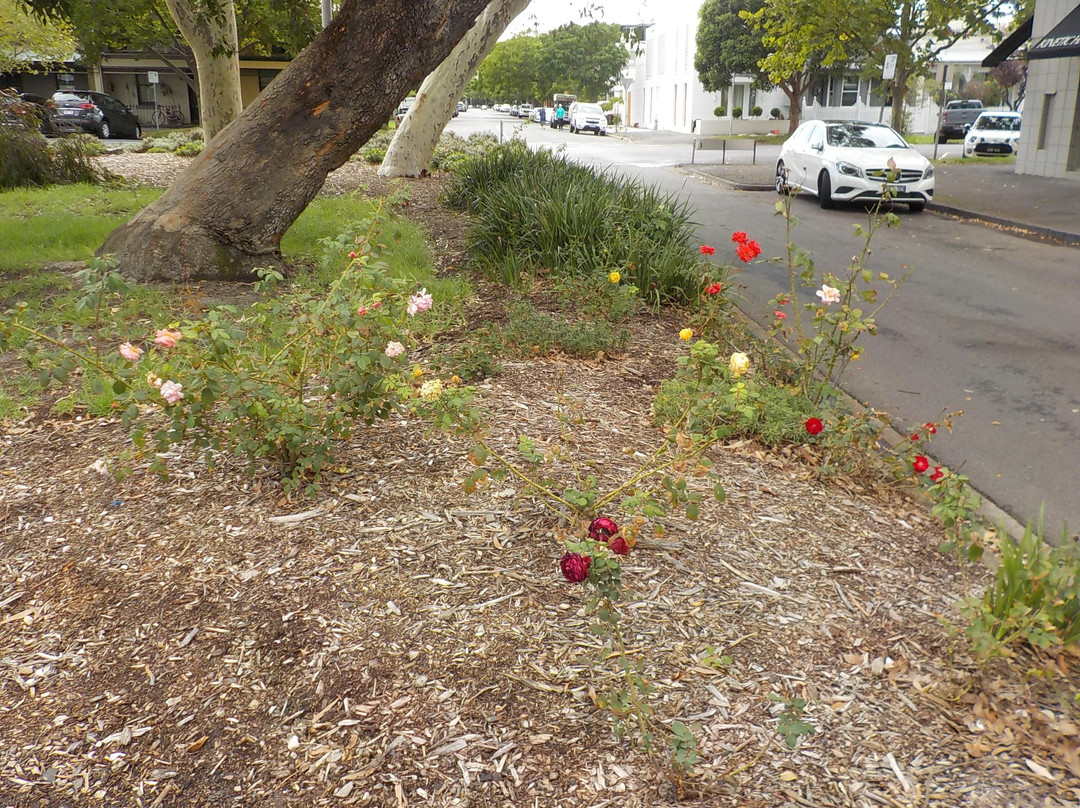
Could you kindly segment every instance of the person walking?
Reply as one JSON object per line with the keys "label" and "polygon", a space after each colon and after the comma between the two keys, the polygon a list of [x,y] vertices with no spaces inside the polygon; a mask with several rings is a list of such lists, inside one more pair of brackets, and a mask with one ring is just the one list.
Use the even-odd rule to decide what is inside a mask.
{"label": "person walking", "polygon": [[552,127],[556,127],[561,130],[565,122],[566,111],[561,103],[555,113],[555,120]]}

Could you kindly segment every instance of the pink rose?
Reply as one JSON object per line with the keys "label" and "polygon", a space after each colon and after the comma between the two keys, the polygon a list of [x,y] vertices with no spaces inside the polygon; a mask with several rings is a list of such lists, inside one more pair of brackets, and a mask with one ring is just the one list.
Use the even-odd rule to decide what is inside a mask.
{"label": "pink rose", "polygon": [[119,352],[122,357],[130,361],[137,361],[143,352],[144,351],[128,342],[124,342],[119,347]]}
{"label": "pink rose", "polygon": [[560,568],[563,575],[567,581],[574,583],[580,583],[588,578],[592,558],[576,553],[566,552],[560,561]]}
{"label": "pink rose", "polygon": [[155,336],[155,342],[158,346],[169,349],[175,348],[182,336],[181,332],[161,329],[156,331]]}
{"label": "pink rose", "polygon": [[433,304],[433,299],[431,295],[426,292],[426,288],[422,288],[420,292],[414,294],[410,297],[407,309],[407,315],[412,316],[418,313],[429,310]]}
{"label": "pink rose", "polygon": [[405,351],[404,347],[400,342],[392,341],[387,344],[384,352],[386,356],[393,358],[402,355]]}
{"label": "pink rose", "polygon": [[162,383],[159,391],[168,404],[175,404],[184,398],[182,391],[182,385],[170,380]]}

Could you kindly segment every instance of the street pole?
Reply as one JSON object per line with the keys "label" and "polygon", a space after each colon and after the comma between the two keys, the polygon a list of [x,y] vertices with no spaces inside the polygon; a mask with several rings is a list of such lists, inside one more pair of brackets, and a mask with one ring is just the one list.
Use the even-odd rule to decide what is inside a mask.
{"label": "street pole", "polygon": [[322,27],[328,27],[333,17],[333,0],[321,0],[321,5]]}
{"label": "street pole", "polygon": [[947,63],[943,64],[941,102],[939,110],[939,118],[934,137],[934,144],[933,159],[936,160],[937,156],[944,111],[946,103],[947,71],[948,67]]}

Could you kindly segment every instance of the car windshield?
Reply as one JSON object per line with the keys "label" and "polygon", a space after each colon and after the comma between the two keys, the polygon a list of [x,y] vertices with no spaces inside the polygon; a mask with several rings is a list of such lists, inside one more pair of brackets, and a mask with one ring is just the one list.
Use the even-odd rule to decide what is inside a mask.
{"label": "car windshield", "polygon": [[604,110],[597,104],[581,104],[578,108],[578,112],[583,114],[602,115]]}
{"label": "car windshield", "polygon": [[891,128],[884,126],[869,124],[842,123],[844,124],[830,124],[827,128],[827,137],[829,146],[852,148],[908,148],[904,140]]}
{"label": "car windshield", "polygon": [[61,91],[54,94],[53,101],[61,103],[79,103],[85,101],[93,101],[92,97],[87,93],[65,92]]}
{"label": "car windshield", "polygon": [[1021,121],[1020,117],[1016,116],[992,115],[994,116],[981,115],[972,128],[984,130],[1007,131],[1019,131],[1021,127]]}

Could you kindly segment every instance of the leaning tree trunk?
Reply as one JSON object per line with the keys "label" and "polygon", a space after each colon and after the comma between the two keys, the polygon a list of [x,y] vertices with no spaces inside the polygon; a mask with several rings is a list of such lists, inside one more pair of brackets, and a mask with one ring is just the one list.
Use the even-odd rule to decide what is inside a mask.
{"label": "leaning tree trunk", "polygon": [[205,139],[208,141],[240,115],[243,108],[241,97],[237,30],[233,0],[222,0],[211,12],[197,0],[166,0],[166,4],[174,21],[193,52],[199,88],[200,117]]}
{"label": "leaning tree trunk", "polygon": [[478,66],[493,48],[499,37],[509,25],[528,5],[531,0],[492,0],[473,26],[448,56],[423,82],[412,105],[399,126],[378,171],[380,175],[390,177],[419,177],[428,167],[441,134],[452,114],[468,82],[475,74]]}
{"label": "leaning tree trunk", "polygon": [[253,267],[277,264],[281,237],[320,189],[328,173],[343,164],[386,121],[402,97],[448,55],[487,4],[485,0],[345,0],[331,24],[236,119],[209,144],[165,194],[108,237],[98,254],[114,254],[123,273],[137,280],[251,280]]}

